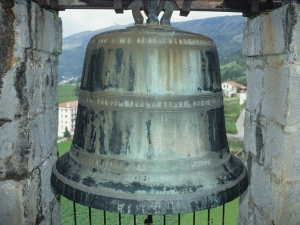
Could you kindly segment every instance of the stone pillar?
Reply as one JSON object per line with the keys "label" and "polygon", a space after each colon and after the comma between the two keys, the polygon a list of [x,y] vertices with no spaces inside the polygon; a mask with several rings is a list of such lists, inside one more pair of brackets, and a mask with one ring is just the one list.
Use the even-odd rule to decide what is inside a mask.
{"label": "stone pillar", "polygon": [[246,23],[244,31],[244,47],[243,51],[247,58],[248,94],[245,122],[245,139],[244,144],[246,164],[250,175],[250,185],[246,193],[240,198],[239,224],[248,225],[300,225],[300,93],[300,6],[296,4],[288,4],[268,14],[263,14]]}
{"label": "stone pillar", "polygon": [[57,157],[57,99],[58,55],[61,51],[62,39],[61,21],[55,13],[41,9],[36,3],[26,0],[0,0],[0,120],[0,224],[20,225],[35,224],[60,224],[60,208],[58,200],[53,194],[50,185],[51,168]]}

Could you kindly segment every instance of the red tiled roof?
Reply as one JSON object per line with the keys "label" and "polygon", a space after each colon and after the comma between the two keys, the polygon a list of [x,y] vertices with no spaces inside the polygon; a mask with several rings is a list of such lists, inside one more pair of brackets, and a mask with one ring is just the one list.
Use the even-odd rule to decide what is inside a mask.
{"label": "red tiled roof", "polygon": [[70,101],[72,102],[67,102],[59,104],[58,106],[64,108],[73,108],[78,107],[78,101]]}
{"label": "red tiled roof", "polygon": [[237,83],[233,81],[226,81],[222,83],[227,83],[234,86],[239,88],[242,89],[247,89],[247,87],[246,87],[241,84]]}

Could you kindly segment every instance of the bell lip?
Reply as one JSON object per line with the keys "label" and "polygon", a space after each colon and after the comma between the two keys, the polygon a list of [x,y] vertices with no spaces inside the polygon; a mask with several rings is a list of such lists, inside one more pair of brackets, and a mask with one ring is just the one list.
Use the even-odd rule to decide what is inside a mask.
{"label": "bell lip", "polygon": [[[69,200],[85,206],[101,210],[126,214],[147,215],[162,215],[183,213],[192,212],[214,208],[220,206],[233,200],[242,195],[248,189],[248,177],[247,170],[244,164],[240,161],[243,167],[243,171],[237,180],[239,181],[234,185],[221,190],[213,191],[209,194],[205,195],[199,193],[198,199],[187,195],[190,194],[182,194],[178,197],[170,200],[149,200],[141,200],[113,197],[100,195],[89,192],[88,187],[84,188],[87,190],[82,190],[70,186],[63,182],[56,176],[54,171],[58,172],[56,169],[56,163],[53,165],[51,177],[51,187],[54,192],[63,196]],[[159,204],[160,208],[154,208],[158,206]],[[231,156],[236,158],[232,153]],[[64,154],[69,154],[68,152]]]}

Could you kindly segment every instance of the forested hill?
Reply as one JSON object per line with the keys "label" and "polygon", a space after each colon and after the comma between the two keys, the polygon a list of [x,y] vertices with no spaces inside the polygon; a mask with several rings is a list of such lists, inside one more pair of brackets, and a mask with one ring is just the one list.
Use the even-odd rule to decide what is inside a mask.
{"label": "forested hill", "polygon": [[[172,26],[188,31],[202,34],[208,36],[213,39],[217,46],[220,60],[221,68],[222,80],[231,79],[246,84],[244,70],[245,72],[245,62],[241,54],[243,34],[243,27],[246,19],[241,16],[225,16],[223,17],[217,17],[204,19],[194,20],[183,22],[172,23]],[[72,77],[77,78],[81,77],[83,63],[86,46],[91,37],[101,32],[104,32],[110,30],[126,28],[127,26],[116,25],[111,27],[94,31],[88,31],[75,34],[63,39],[63,52],[59,57],[59,81],[64,76],[66,80]]]}
{"label": "forested hill", "polygon": [[226,54],[238,50],[242,48],[243,31],[243,27],[246,20],[243,16],[227,16],[223,17],[217,17],[205,19],[188,21],[179,23],[172,24],[180,29],[185,30],[192,32],[203,34],[213,39],[216,44],[218,49],[219,57],[221,57]]}

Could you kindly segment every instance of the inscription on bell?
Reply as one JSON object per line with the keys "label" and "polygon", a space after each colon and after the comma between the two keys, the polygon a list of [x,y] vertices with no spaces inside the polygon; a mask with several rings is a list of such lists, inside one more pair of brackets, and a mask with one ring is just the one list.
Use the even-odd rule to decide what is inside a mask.
{"label": "inscription on bell", "polygon": [[120,96],[98,93],[98,96],[94,97],[90,97],[90,92],[80,91],[79,98],[79,104],[96,109],[107,106],[111,107],[109,109],[127,110],[131,109],[146,110],[152,109],[157,110],[174,110],[172,111],[181,110],[205,110],[217,108],[223,106],[222,95],[221,93],[215,93],[204,95],[200,95],[181,97],[174,97],[171,101],[169,96],[167,100],[156,100],[149,98],[145,97],[133,96],[128,96],[120,95]]}
{"label": "inscription on bell", "polygon": [[215,43],[211,41],[207,40],[187,39],[171,39],[152,37],[147,37],[141,38],[129,37],[127,38],[116,38],[108,40],[109,39],[95,39],[91,42],[94,44],[108,44],[106,45],[115,44],[126,44],[131,45],[138,44],[136,45],[142,44],[140,45],[151,44],[155,44],[155,45],[159,44],[164,45],[160,47],[165,47],[169,45],[177,45],[194,46],[198,46],[196,47],[203,46],[208,46],[215,47]]}

